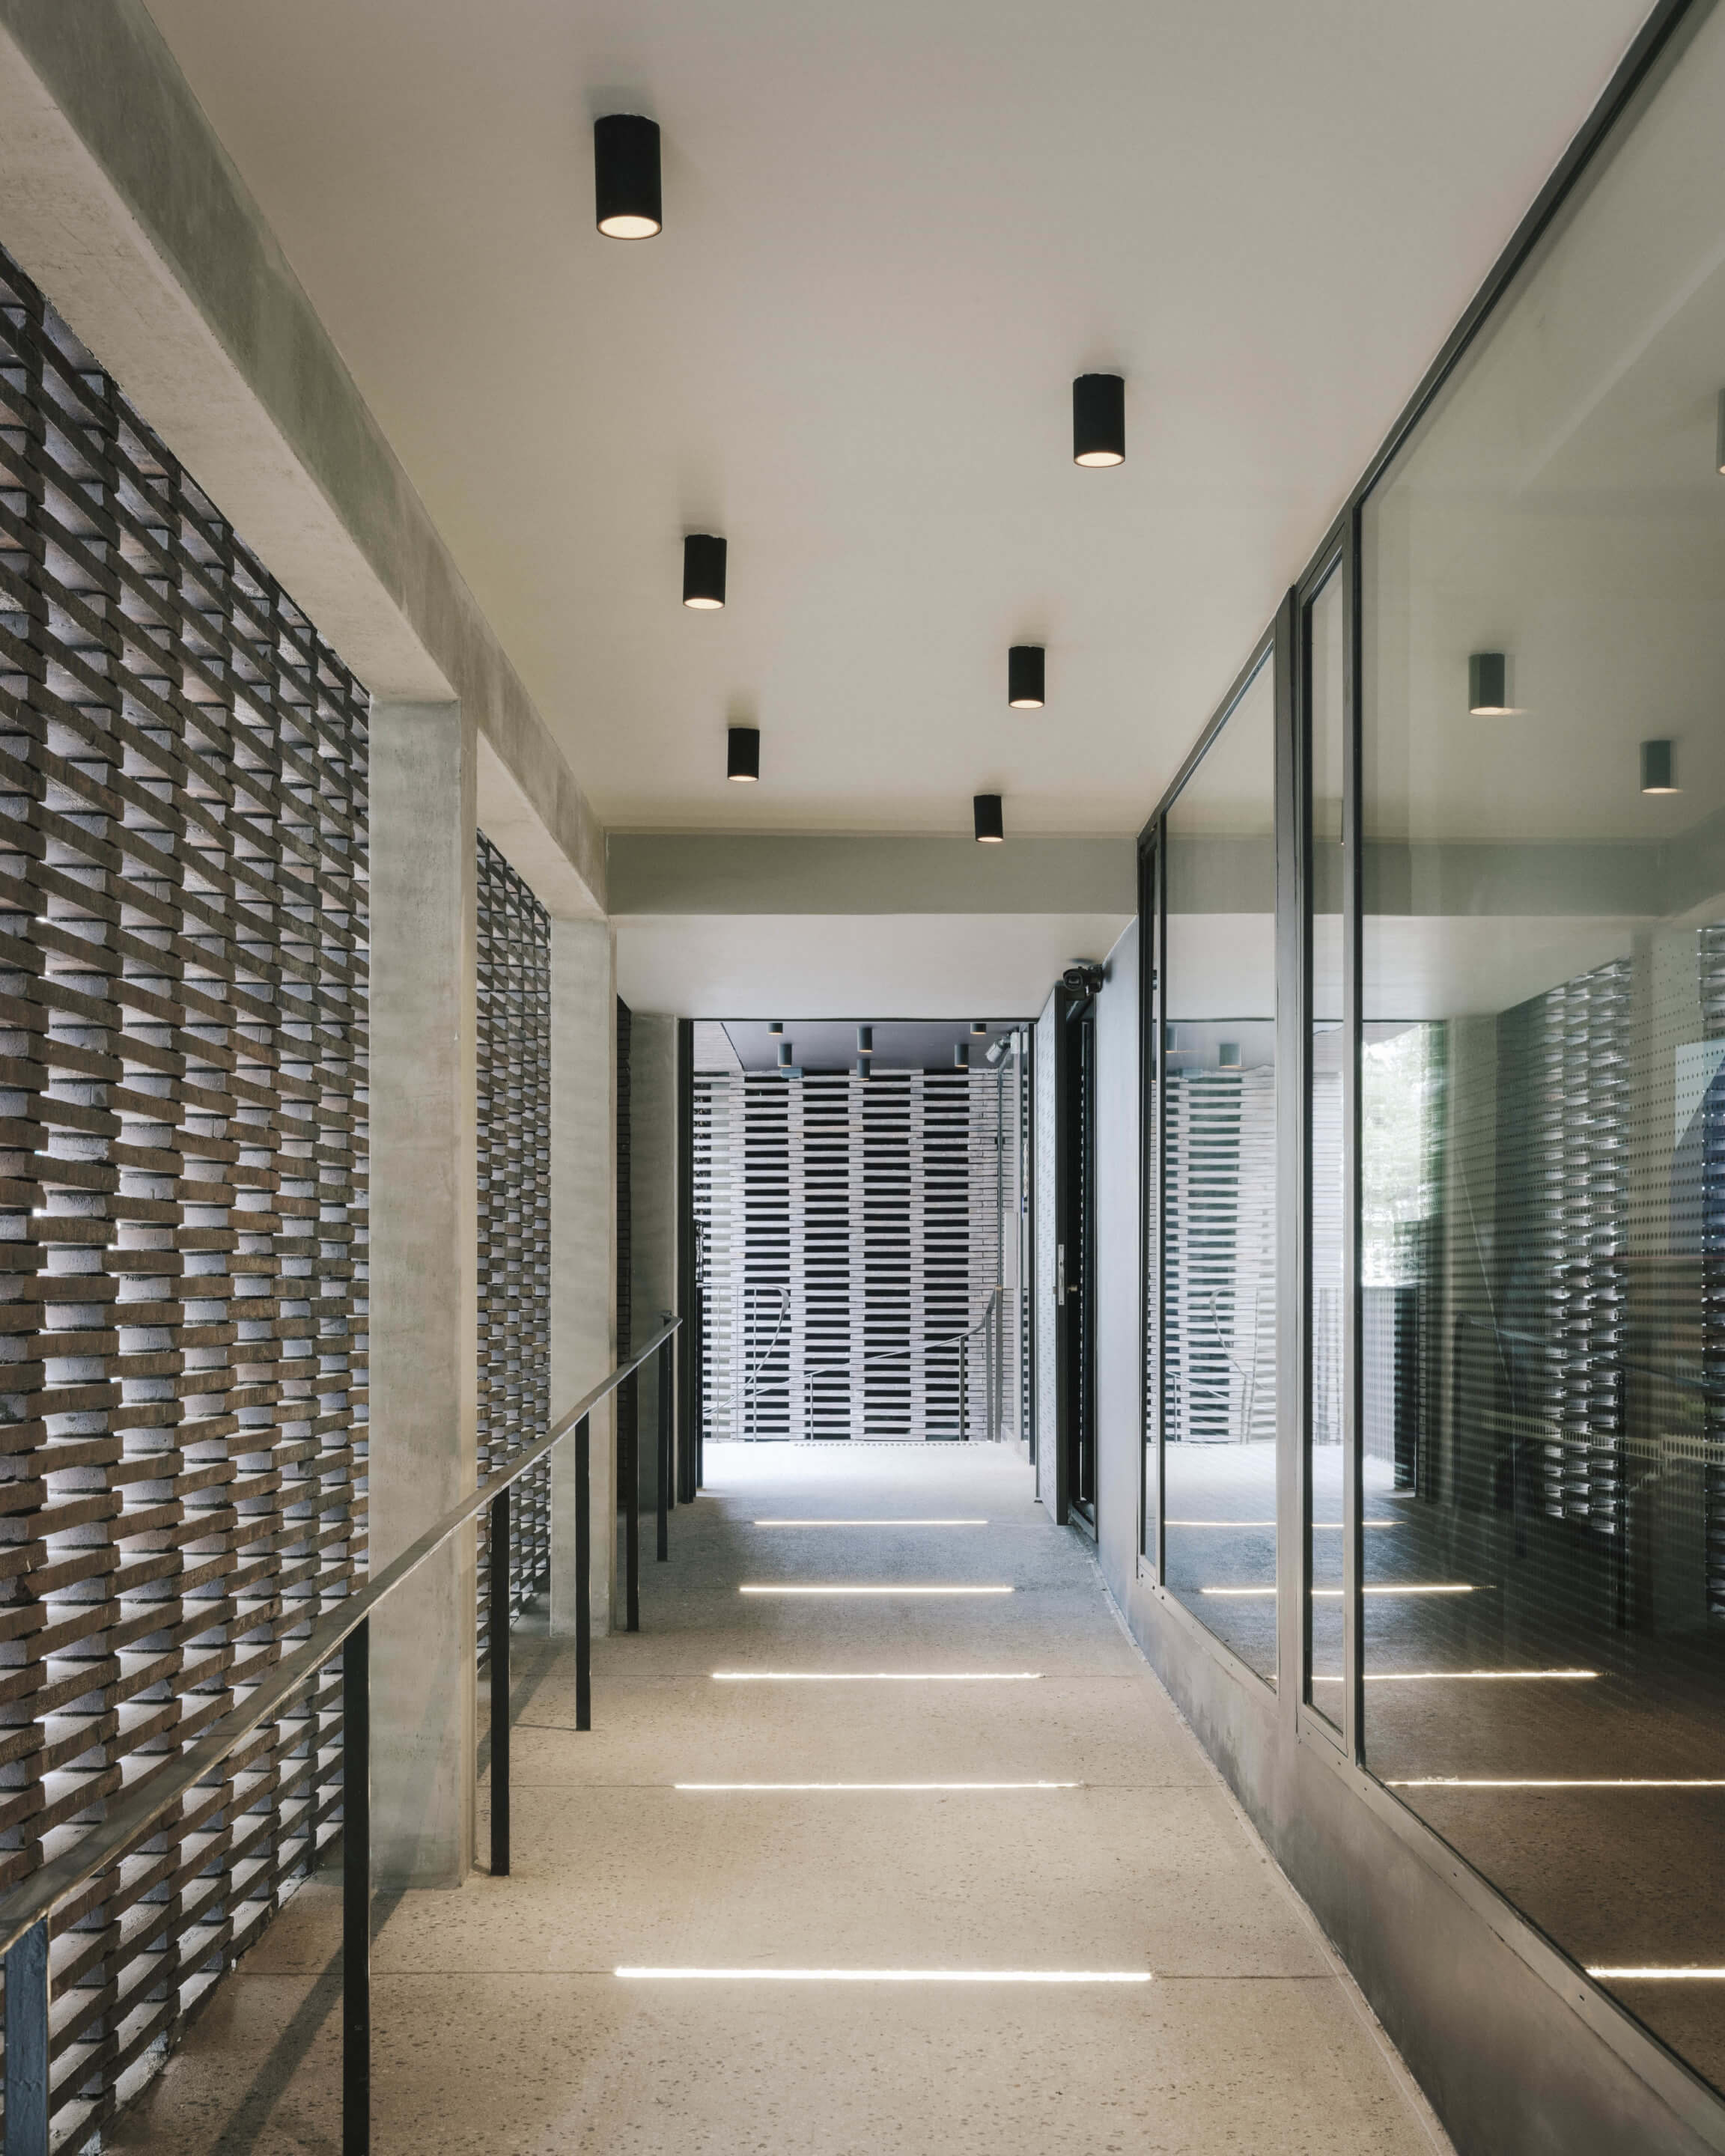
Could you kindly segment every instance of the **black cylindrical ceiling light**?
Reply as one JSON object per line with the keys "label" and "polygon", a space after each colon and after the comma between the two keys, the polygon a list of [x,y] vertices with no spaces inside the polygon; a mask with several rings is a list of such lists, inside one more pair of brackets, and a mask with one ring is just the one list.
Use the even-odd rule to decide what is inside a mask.
{"label": "black cylindrical ceiling light", "polygon": [[780,1042],[778,1052],[778,1064],[780,1070],[788,1070],[793,1065],[793,1044],[787,1040]]}
{"label": "black cylindrical ceiling light", "polygon": [[727,780],[752,783],[759,780],[760,750],[760,729],[747,726],[733,725],[727,729]]}
{"label": "black cylindrical ceiling light", "polygon": [[1030,645],[1014,645],[1009,650],[1009,705],[1014,709],[1042,709],[1045,703],[1045,654],[1044,647]]}
{"label": "black cylindrical ceiling light", "polygon": [[1475,716],[1507,716],[1511,711],[1507,693],[1507,660],[1503,653],[1482,652],[1471,654],[1469,660],[1469,712]]}
{"label": "black cylindrical ceiling light", "polygon": [[855,1075],[860,1080],[869,1080],[871,1075],[871,1059],[866,1055],[859,1055],[855,1063]]}
{"label": "black cylindrical ceiling light", "polygon": [[970,1050],[968,1042],[961,1041],[954,1045],[953,1058],[955,1069],[961,1070],[968,1070]]}
{"label": "black cylindrical ceiling light", "polygon": [[784,1025],[783,1021],[772,1021],[768,1024],[767,1029],[770,1037],[782,1038],[784,1032]]}
{"label": "black cylindrical ceiling light", "polygon": [[662,228],[660,128],[655,121],[637,114],[613,114],[594,121],[596,220],[600,234],[619,239],[639,239],[656,235]]}
{"label": "black cylindrical ceiling light", "polygon": [[969,1032],[974,1037],[985,1036],[987,1032],[987,1021],[973,1020],[970,1024]]}
{"label": "black cylindrical ceiling light", "polygon": [[856,1045],[859,1054],[866,1055],[873,1052],[873,1028],[871,1024],[858,1024],[856,1030]]}
{"label": "black cylindrical ceiling light", "polygon": [[1079,376],[1073,382],[1074,462],[1087,468],[1101,468],[1122,465],[1125,456],[1124,378],[1116,374],[1094,373]]}
{"label": "black cylindrical ceiling light", "polygon": [[691,532],[684,537],[683,605],[696,610],[718,610],[726,604],[726,541],[723,536]]}
{"label": "black cylindrical ceiling light", "polygon": [[983,844],[999,844],[1004,842],[1004,828],[1002,811],[1002,797],[998,794],[978,794],[973,798],[973,827],[975,841]]}
{"label": "black cylindrical ceiling light", "polygon": [[1675,775],[1674,742],[1669,739],[1652,739],[1640,743],[1641,790],[1644,794],[1675,794],[1680,791]]}

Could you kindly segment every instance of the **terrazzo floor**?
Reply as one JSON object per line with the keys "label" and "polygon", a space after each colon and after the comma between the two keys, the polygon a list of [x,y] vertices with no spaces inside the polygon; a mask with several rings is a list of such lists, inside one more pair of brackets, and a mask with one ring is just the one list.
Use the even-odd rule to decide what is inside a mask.
{"label": "terrazzo floor", "polygon": [[[671,2156],[793,2151],[816,2156],[1428,2156],[1448,2148],[1385,2039],[1117,1621],[1083,1544],[1047,1522],[1024,1466],[993,1447],[714,1446],[704,1494],[674,1516],[670,1563],[644,1565],[642,1632],[595,1643],[593,1732],[575,1732],[572,1650],[522,1636],[515,1654],[512,1876],[378,1901],[373,1915],[374,2137],[377,2156]],[[189,2156],[331,2156],[341,2147],[336,1884],[324,1876],[302,1888],[107,2143]],[[1011,1589],[961,1594],[742,1593],[745,1588],[937,1586]],[[682,1788],[713,1783],[1015,1784],[932,1788]],[[1004,1973],[1106,1975],[1109,1981],[1004,1981]],[[621,1976],[624,1969],[738,1974]]]}

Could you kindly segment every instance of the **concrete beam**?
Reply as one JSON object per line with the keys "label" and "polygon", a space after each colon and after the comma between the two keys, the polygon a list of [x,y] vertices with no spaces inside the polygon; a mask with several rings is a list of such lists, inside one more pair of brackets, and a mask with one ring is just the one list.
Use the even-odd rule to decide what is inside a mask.
{"label": "concrete beam", "polygon": [[480,814],[488,829],[528,810],[541,828],[535,886],[552,911],[599,915],[605,910],[603,836],[592,808],[141,0],[0,0],[0,239],[372,694],[388,701],[458,700],[475,715],[493,757],[480,773]]}
{"label": "concrete beam", "polygon": [[[372,707],[371,1286],[370,1553],[374,1573],[475,1486],[477,1405],[476,732],[471,716],[447,705],[375,705]],[[379,1887],[454,1887],[465,1879],[474,1857],[476,1616],[475,1536],[462,1532],[384,1605],[372,1622],[373,1872]]]}

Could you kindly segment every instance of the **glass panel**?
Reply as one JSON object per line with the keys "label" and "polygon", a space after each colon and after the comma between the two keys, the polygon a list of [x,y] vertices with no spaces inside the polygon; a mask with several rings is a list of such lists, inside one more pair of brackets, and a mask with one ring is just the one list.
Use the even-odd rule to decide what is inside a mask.
{"label": "glass panel", "polygon": [[1725,13],[1707,20],[1676,74],[1370,505],[1367,531],[1362,1204],[1365,1368],[1365,1743],[1369,1765],[1543,1929],[1706,2075],[1725,2080],[1725,1984],[1681,1972],[1725,1967],[1718,1834],[1725,1795],[1725,493],[1715,434],[1725,343]]}
{"label": "glass panel", "polygon": [[1312,1052],[1310,1142],[1310,1395],[1307,1423],[1308,1491],[1306,1577],[1310,1584],[1310,1702],[1338,1726],[1341,1722],[1343,1637],[1343,784],[1345,730],[1343,578],[1334,569],[1307,608],[1312,858]]}
{"label": "glass panel", "polygon": [[1274,701],[1272,670],[1266,661],[1254,678],[1166,818],[1167,886],[1163,1005],[1165,1079],[1163,1317],[1167,1587],[1261,1675],[1274,1682],[1276,1671],[1275,940]]}

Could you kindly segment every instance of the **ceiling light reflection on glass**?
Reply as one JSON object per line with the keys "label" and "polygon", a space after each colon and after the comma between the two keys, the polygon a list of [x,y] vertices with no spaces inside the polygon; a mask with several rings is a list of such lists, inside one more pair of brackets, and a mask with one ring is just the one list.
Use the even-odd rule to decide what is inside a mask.
{"label": "ceiling light reflection on glass", "polygon": [[660,130],[656,122],[639,114],[612,114],[594,121],[596,222],[600,234],[617,239],[636,240],[656,235],[662,229],[662,206]]}

